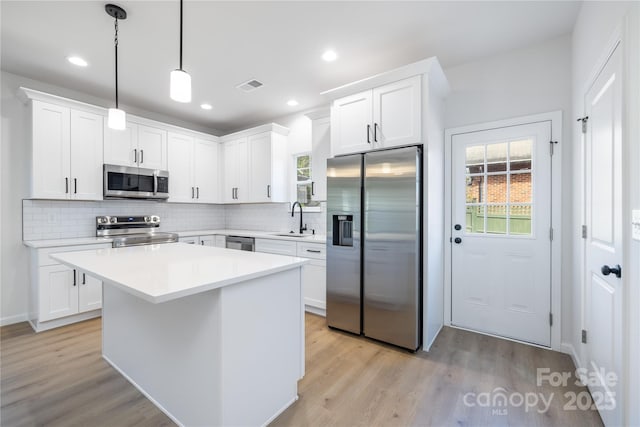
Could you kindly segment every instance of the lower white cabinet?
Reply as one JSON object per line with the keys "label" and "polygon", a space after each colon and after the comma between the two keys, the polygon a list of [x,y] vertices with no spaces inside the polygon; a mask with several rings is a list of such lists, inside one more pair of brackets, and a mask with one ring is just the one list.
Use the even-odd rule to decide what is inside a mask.
{"label": "lower white cabinet", "polygon": [[71,246],[37,249],[32,249],[32,275],[29,302],[30,306],[29,321],[36,332],[99,316],[102,305],[102,282],[78,270],[73,269],[61,264],[49,257],[52,253],[105,248],[111,246],[108,244],[96,244],[92,245]]}
{"label": "lower white cabinet", "polygon": [[216,235],[215,238],[215,247],[222,248],[226,248],[226,236],[224,235]]}
{"label": "lower white cabinet", "polygon": [[297,242],[271,239],[255,238],[255,251],[260,252],[291,256],[296,256],[310,259],[310,263],[304,265],[302,270],[303,292],[304,301],[306,310],[316,314],[325,315],[326,305],[326,245],[322,243],[304,242]]}
{"label": "lower white cabinet", "polygon": [[216,246],[216,239],[215,241],[216,236],[212,235],[205,235],[201,236],[180,237],[178,242],[190,244],[195,244],[205,246]]}

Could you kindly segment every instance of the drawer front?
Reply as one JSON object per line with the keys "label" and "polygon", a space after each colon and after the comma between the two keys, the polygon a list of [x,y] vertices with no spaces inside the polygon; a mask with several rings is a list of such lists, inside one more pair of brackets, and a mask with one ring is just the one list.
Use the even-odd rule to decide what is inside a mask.
{"label": "drawer front", "polygon": [[99,244],[95,244],[72,246],[56,247],[37,249],[37,260],[38,266],[55,265],[60,263],[49,256],[50,254],[68,252],[87,250],[95,249],[108,248],[112,247],[110,243],[103,243]]}
{"label": "drawer front", "polygon": [[277,254],[283,255],[296,256],[296,242],[291,242],[278,240],[262,239],[255,239],[255,251],[259,252]]}
{"label": "drawer front", "polygon": [[311,243],[297,242],[297,256],[302,257],[316,259],[326,259],[326,245],[318,243]]}

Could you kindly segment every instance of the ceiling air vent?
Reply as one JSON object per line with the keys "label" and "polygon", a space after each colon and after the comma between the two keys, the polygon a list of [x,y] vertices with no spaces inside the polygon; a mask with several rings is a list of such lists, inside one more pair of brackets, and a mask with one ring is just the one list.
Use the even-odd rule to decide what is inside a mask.
{"label": "ceiling air vent", "polygon": [[257,80],[253,79],[250,80],[242,83],[236,86],[239,89],[245,92],[251,92],[263,86],[263,83]]}

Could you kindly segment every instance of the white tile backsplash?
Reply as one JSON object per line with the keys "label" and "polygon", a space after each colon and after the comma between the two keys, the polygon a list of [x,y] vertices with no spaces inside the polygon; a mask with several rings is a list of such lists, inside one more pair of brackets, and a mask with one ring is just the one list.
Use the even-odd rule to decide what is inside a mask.
{"label": "white tile backsplash", "polygon": [[[95,236],[95,217],[101,215],[159,215],[161,219],[161,231],[179,231],[217,229],[241,229],[263,231],[297,231],[299,227],[299,214],[297,208],[294,217],[290,217],[290,203],[229,205],[183,204],[161,202],[126,200],[115,200],[88,202],[81,201],[23,200],[23,240],[34,240],[85,237]],[[310,233],[313,228],[317,234],[324,234],[326,230],[326,204],[321,202],[321,212],[304,211],[303,219]]]}

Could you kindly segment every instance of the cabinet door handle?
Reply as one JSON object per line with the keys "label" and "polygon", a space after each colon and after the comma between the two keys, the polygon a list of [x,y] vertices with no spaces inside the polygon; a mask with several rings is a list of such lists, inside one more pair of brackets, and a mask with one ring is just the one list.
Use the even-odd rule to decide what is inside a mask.
{"label": "cabinet door handle", "polygon": [[201,245],[204,245],[204,241],[202,239],[200,242]]}
{"label": "cabinet door handle", "polygon": [[141,149],[140,152],[140,159],[141,157],[140,163],[142,164],[144,161],[144,150]]}
{"label": "cabinet door handle", "polygon": [[83,285],[86,285],[86,276],[84,272],[82,276],[83,277],[82,282]]}
{"label": "cabinet door handle", "polygon": [[271,186],[269,185],[267,185],[267,197],[270,198],[271,198]]}
{"label": "cabinet door handle", "polygon": [[69,182],[68,177],[65,177],[65,194],[68,193],[69,193]]}
{"label": "cabinet door handle", "polygon": [[371,132],[370,131],[371,127],[368,123],[367,128],[367,143],[371,144],[370,135]]}
{"label": "cabinet door handle", "polygon": [[73,285],[75,288],[76,284],[76,269],[73,269]]}
{"label": "cabinet door handle", "polygon": [[321,253],[321,251],[320,250],[316,250],[306,249],[307,252],[314,253]]}
{"label": "cabinet door handle", "polygon": [[74,194],[77,194],[77,178],[74,178]]}
{"label": "cabinet door handle", "polygon": [[232,188],[232,199],[235,199],[235,188]]}
{"label": "cabinet door handle", "polygon": [[199,199],[199,187],[196,187],[196,198]]}
{"label": "cabinet door handle", "polygon": [[194,187],[191,187],[192,191],[192,199],[195,198],[194,189]]}
{"label": "cabinet door handle", "polygon": [[374,142],[378,142],[377,138],[377,134],[378,124],[376,123],[374,123]]}
{"label": "cabinet door handle", "polygon": [[314,196],[315,194],[314,186],[315,182],[313,180],[311,183],[311,195]]}
{"label": "cabinet door handle", "polygon": [[137,150],[137,149],[132,150],[134,151],[134,163],[138,163]]}

